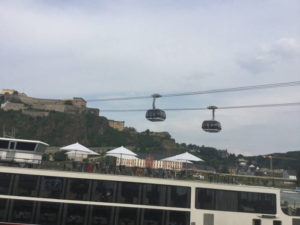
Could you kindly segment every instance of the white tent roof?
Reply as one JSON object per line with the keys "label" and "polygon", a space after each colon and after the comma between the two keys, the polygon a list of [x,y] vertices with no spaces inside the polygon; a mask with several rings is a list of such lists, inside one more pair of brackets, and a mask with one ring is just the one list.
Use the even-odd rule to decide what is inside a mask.
{"label": "white tent roof", "polygon": [[107,152],[106,151],[106,156],[111,156],[124,158],[128,159],[132,158],[136,158],[137,154],[136,154],[128,149],[122,146],[120,147],[119,147],[115,149],[111,150]]}
{"label": "white tent roof", "polygon": [[181,162],[192,163],[189,161],[203,161],[202,159],[191,154],[187,152],[184,153],[163,159],[161,160],[168,161],[177,161]]}
{"label": "white tent roof", "polygon": [[72,151],[77,153],[75,154],[82,154],[86,153],[85,154],[93,155],[97,155],[99,154],[91,150],[77,142],[78,143],[76,143],[60,148],[62,151]]}

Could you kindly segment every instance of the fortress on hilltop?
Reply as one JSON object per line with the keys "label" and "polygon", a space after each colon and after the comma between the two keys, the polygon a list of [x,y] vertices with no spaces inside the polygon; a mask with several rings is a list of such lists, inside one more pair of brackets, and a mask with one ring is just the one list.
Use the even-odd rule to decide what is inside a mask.
{"label": "fortress on hilltop", "polygon": [[[0,96],[1,109],[5,111],[13,110],[14,111],[22,111],[22,113],[32,116],[48,116],[51,111],[75,114],[86,113],[90,113],[96,116],[99,116],[99,109],[95,108],[88,108],[84,99],[80,97],[76,97],[64,99],[42,99],[30,97],[23,93],[19,93],[18,91],[11,89],[3,89]],[[117,121],[109,120],[109,126],[116,129],[120,131],[124,129],[124,121]]]}

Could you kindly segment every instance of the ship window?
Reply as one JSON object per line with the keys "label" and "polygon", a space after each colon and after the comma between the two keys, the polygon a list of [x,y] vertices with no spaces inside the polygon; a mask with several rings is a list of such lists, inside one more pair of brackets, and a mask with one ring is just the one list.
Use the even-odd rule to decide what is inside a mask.
{"label": "ship window", "polygon": [[166,220],[167,220],[166,224],[175,225],[189,225],[190,218],[190,214],[189,212],[175,211],[168,211]]}
{"label": "ship window", "polygon": [[6,208],[7,200],[5,199],[0,199],[0,221],[4,221],[5,220],[6,210],[7,212]]}
{"label": "ship window", "polygon": [[163,222],[164,216],[163,218],[164,211],[162,210],[145,209],[144,211],[143,209],[143,220],[141,224],[144,225],[161,225],[165,224]]}
{"label": "ship window", "polygon": [[[299,193],[297,192],[289,192],[281,191],[280,196],[281,204],[281,208],[284,213],[290,216],[300,216],[300,202]],[[299,220],[297,225],[300,225],[300,218]]]}
{"label": "ship window", "polygon": [[93,206],[92,212],[91,221],[90,225],[109,225],[113,224],[112,219],[113,221],[113,215],[112,211],[113,207],[99,206]]}
{"label": "ship window", "polygon": [[260,204],[259,201],[259,195],[255,194],[257,193],[245,192],[241,192],[240,195],[240,201],[239,210],[245,212],[255,212],[259,211]]}
{"label": "ship window", "polygon": [[261,225],[261,220],[259,219],[253,219],[252,225]]}
{"label": "ship window", "polygon": [[277,220],[273,221],[273,225],[282,225],[282,222],[280,221],[275,221]]}
{"label": "ship window", "polygon": [[292,224],[295,225],[300,225],[300,219],[293,218],[292,220]]}
{"label": "ship window", "polygon": [[120,182],[119,184],[121,189],[120,194],[119,201],[117,202],[124,203],[138,204],[140,203],[139,198],[140,200],[139,196],[141,187],[141,184],[128,182]]}
{"label": "ship window", "polygon": [[60,214],[59,216],[60,209],[62,205],[58,203],[41,202],[40,205],[39,219],[38,222],[39,224],[48,225],[54,225],[59,224],[59,222]]}
{"label": "ship window", "polygon": [[18,183],[17,184],[17,188],[15,192],[16,195],[23,196],[28,196],[33,197],[37,196],[37,190],[38,176],[24,175],[19,175]]}
{"label": "ship window", "polygon": [[37,143],[23,142],[17,142],[16,149],[19,150],[30,151],[34,151],[36,144]]}
{"label": "ship window", "polygon": [[271,214],[276,214],[276,196],[275,194],[257,193],[259,200],[260,207],[259,209],[260,213]]}
{"label": "ship window", "polygon": [[147,205],[165,206],[166,204],[166,187],[168,186],[162,185],[148,184],[144,184],[143,195],[143,199],[142,204]]}
{"label": "ship window", "polygon": [[42,177],[42,181],[40,193],[40,197],[50,198],[54,198],[58,199],[62,198],[63,192],[64,180],[63,178],[53,177]]}
{"label": "ship window", "polygon": [[32,201],[28,201],[14,200],[13,203],[13,207],[12,211],[11,218],[10,222],[19,223],[32,223],[33,217],[33,210],[34,202]]}
{"label": "ship window", "polygon": [[67,199],[76,200],[88,200],[88,195],[89,185],[90,181],[86,179],[70,179],[69,182],[69,190],[67,193]]}
{"label": "ship window", "polygon": [[168,192],[169,197],[167,206],[176,207],[190,208],[190,188],[186,187],[178,186],[168,186]]}
{"label": "ship window", "polygon": [[249,192],[240,192],[221,190],[209,189],[197,188],[196,193],[196,208],[200,209],[217,210],[225,211],[242,212],[257,213],[272,214],[276,214],[276,195],[274,194],[261,193]]}
{"label": "ship window", "polygon": [[232,191],[223,191],[221,190],[216,192],[216,210],[228,211],[232,211],[234,212],[238,211],[238,192]]}
{"label": "ship window", "polygon": [[0,149],[8,149],[9,143],[9,141],[1,140],[0,141]]}
{"label": "ship window", "polygon": [[212,189],[203,189],[197,188],[196,197],[196,207],[197,209],[201,209],[214,210],[215,208],[215,193],[216,191]]}
{"label": "ship window", "polygon": [[80,225],[85,224],[86,210],[87,205],[68,204],[66,207],[66,211],[67,209],[65,220],[66,218],[65,224],[68,225]]}
{"label": "ship window", "polygon": [[15,149],[16,142],[10,142],[10,147],[9,148],[11,149]]}
{"label": "ship window", "polygon": [[138,215],[137,217],[138,209],[136,208],[125,208],[121,207],[117,209],[117,223],[115,224],[123,224],[138,225],[137,221]]}
{"label": "ship window", "polygon": [[13,175],[9,174],[0,173],[0,194],[4,194],[5,195],[9,194],[11,178],[12,176]]}
{"label": "ship window", "polygon": [[111,202],[115,202],[115,196],[116,182],[112,181],[94,181],[93,187],[92,201]]}

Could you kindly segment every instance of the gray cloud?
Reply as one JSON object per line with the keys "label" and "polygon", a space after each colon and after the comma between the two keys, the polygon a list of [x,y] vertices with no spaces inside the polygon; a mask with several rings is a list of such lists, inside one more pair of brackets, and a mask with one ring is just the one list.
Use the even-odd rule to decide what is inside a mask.
{"label": "gray cloud", "polygon": [[[13,88],[32,96],[48,98],[63,98],[77,96],[89,98],[142,95],[156,93],[173,93],[288,81],[299,80],[299,43],[300,31],[296,21],[300,21],[298,0],[290,0],[288,4],[282,1],[265,0],[227,1],[120,1],[82,1],[47,1],[31,0],[25,1],[3,0],[0,5],[0,88]],[[144,119],[144,114],[102,114],[112,119],[125,120],[127,125],[137,127],[140,131],[149,128],[159,131],[164,130],[168,131],[181,142],[209,145],[236,151],[253,152],[252,143],[247,142],[247,135],[253,135],[253,140],[266,140],[258,143],[265,152],[284,150],[282,146],[286,145],[286,149],[291,149],[300,144],[298,135],[300,125],[291,108],[284,112],[290,116],[281,126],[287,128],[293,125],[294,133],[285,137],[283,129],[276,129],[276,118],[270,117],[268,112],[254,113],[250,111],[221,113],[216,114],[226,128],[220,135],[211,135],[201,132],[201,121],[209,116],[209,112],[179,113],[169,112],[167,121],[159,124],[150,123]],[[299,100],[298,88],[289,92],[285,90],[199,96],[171,99],[160,99],[157,104],[161,107],[203,107],[214,104],[225,105]],[[88,104],[92,107],[107,108],[151,108],[151,100],[147,101]],[[278,133],[276,143],[268,132],[255,134],[255,129],[262,129],[269,126]]]}
{"label": "gray cloud", "polygon": [[276,64],[280,64],[281,62],[285,62],[290,60],[299,59],[300,55],[300,41],[296,39],[292,38],[282,38],[269,45],[265,44],[260,47],[258,51],[252,55],[240,55],[237,60],[238,65],[247,70],[254,73],[259,73],[268,70],[272,65]]}

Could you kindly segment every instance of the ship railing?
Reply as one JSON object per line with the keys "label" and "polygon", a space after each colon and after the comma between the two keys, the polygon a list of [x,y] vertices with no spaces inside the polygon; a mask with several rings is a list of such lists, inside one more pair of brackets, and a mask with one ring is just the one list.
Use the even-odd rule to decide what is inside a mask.
{"label": "ship railing", "polygon": [[187,168],[183,170],[173,170],[161,169],[145,168],[133,167],[117,166],[113,163],[107,162],[85,162],[63,161],[42,161],[41,164],[8,162],[0,162],[0,165],[19,167],[29,167],[50,170],[69,171],[80,172],[121,175],[138,176],[161,178],[167,179],[192,180],[199,180],[214,183],[239,184],[244,185],[266,186],[290,189],[295,189],[296,181],[292,181],[287,179],[281,178],[266,177],[256,176],[236,175],[224,173],[217,173],[213,171],[194,169]]}

